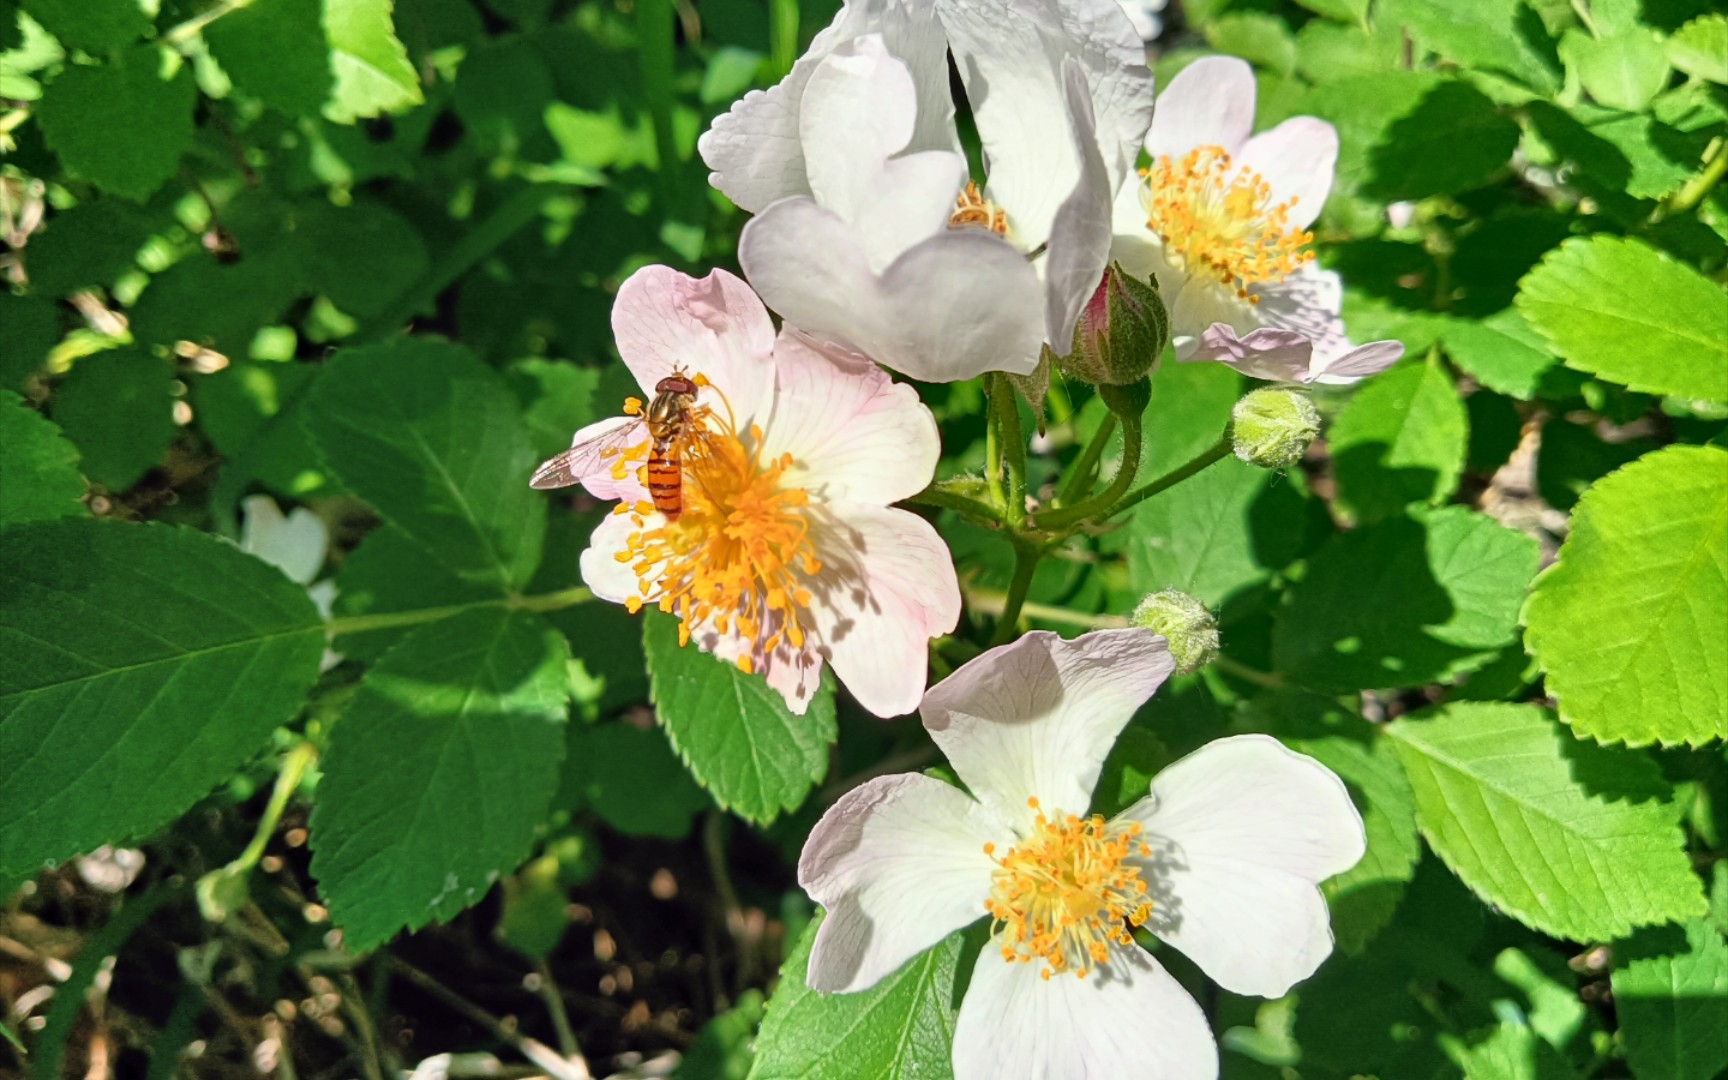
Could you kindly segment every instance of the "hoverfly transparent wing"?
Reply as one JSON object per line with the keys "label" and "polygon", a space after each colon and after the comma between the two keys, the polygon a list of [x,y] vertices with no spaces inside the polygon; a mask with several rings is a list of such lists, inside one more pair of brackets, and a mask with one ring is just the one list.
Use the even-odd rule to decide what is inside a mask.
{"label": "hoverfly transparent wing", "polygon": [[645,421],[642,416],[624,416],[597,423],[578,432],[571,447],[541,464],[530,479],[530,487],[537,489],[556,489],[578,484],[603,472],[608,474],[627,448],[637,442]]}

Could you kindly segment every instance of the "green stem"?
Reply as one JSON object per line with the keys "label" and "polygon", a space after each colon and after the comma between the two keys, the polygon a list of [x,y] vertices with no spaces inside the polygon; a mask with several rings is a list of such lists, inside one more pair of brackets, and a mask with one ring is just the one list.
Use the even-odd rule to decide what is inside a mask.
{"label": "green stem", "polygon": [[1117,501],[1122,499],[1138,473],[1142,451],[1142,422],[1139,415],[1129,414],[1119,417],[1122,427],[1123,455],[1111,483],[1102,493],[1074,504],[1039,515],[1036,524],[1040,529],[1058,530],[1093,519],[1107,519],[1117,512]]}
{"label": "green stem", "polygon": [[1106,414],[1093,436],[1073,465],[1058,495],[1059,503],[1064,505],[1074,502],[1093,481],[1093,473],[1118,424],[1114,414]]}
{"label": "green stem", "polygon": [[1040,553],[1033,545],[1016,540],[1014,544],[1015,556],[1015,569],[1003,606],[1001,614],[988,647],[992,648],[1009,643],[1015,634],[1020,614],[1030,588]]}
{"label": "green stem", "polygon": [[1001,514],[997,509],[977,500],[957,493],[946,491],[933,485],[904,501],[915,504],[953,510],[981,522],[998,525],[1002,523]]}
{"label": "green stem", "polygon": [[679,168],[673,131],[674,91],[674,0],[636,0],[637,34],[646,98],[659,159],[658,177],[661,183],[663,205],[669,212],[680,189],[677,175]]}
{"label": "green stem", "polygon": [[[995,405],[996,393],[990,392],[986,420],[986,479],[992,502],[997,509],[999,518],[1006,503],[1002,474],[1002,462],[1000,452],[1000,417]],[[993,392],[994,384],[987,379],[986,384]]]}
{"label": "green stem", "polygon": [[789,73],[797,57],[800,16],[799,0],[769,0],[769,22],[770,59],[775,78],[783,78]]}
{"label": "green stem", "polygon": [[163,43],[170,45],[179,45],[198,35],[204,27],[224,16],[249,5],[253,0],[228,0],[178,24],[163,35]]}
{"label": "green stem", "polygon": [[1232,440],[1227,432],[1216,444],[1188,463],[1130,493],[1115,504],[1101,517],[1112,518],[1130,508],[1195,475],[1232,452]]}
{"label": "green stem", "polygon": [[301,741],[284,759],[269,801],[251,840],[239,857],[228,865],[232,870],[247,871],[258,863],[271,836],[274,832],[291,796],[298,788],[307,768],[316,757],[316,749],[310,741]]}
{"label": "green stem", "polygon": [[1220,653],[1213,658],[1212,663],[1219,671],[1236,678],[1269,689],[1283,689],[1286,684],[1280,676],[1249,667]]}
{"label": "green stem", "polygon": [[1673,214],[1688,212],[1697,206],[1709,193],[1728,171],[1728,138],[1719,137],[1713,141],[1707,158],[1701,171],[1665,201],[1657,211],[1656,220]]}
{"label": "green stem", "polygon": [[416,625],[440,620],[472,610],[491,607],[503,607],[515,611],[544,612],[565,609],[593,598],[591,591],[584,587],[576,587],[553,593],[524,596],[503,597],[447,606],[333,618],[326,621],[326,631],[336,637],[353,634]]}
{"label": "green stem", "polygon": [[994,391],[991,396],[999,413],[1000,434],[999,448],[1003,456],[1007,478],[1004,519],[1011,528],[1017,528],[1024,522],[1026,514],[1026,459],[1027,447],[1020,419],[1017,394],[1006,376],[999,374],[994,378]]}

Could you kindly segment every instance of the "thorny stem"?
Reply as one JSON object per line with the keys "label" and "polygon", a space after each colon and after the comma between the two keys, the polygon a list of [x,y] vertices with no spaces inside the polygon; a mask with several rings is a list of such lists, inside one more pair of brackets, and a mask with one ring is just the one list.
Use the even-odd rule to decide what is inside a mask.
{"label": "thorny stem", "polygon": [[1131,413],[1119,417],[1122,425],[1123,455],[1113,479],[1104,492],[1070,506],[1053,510],[1038,516],[1036,523],[1040,529],[1053,530],[1075,525],[1088,520],[1103,520],[1113,516],[1122,508],[1116,504],[1128,489],[1138,473],[1142,451],[1142,421],[1140,416]]}
{"label": "thorny stem", "polygon": [[557,592],[530,596],[516,596],[438,607],[327,619],[325,626],[328,633],[336,636],[416,625],[439,620],[474,609],[500,606],[512,611],[545,612],[564,609],[593,599],[591,591],[583,587],[576,587]]}
{"label": "thorny stem", "polygon": [[1014,572],[999,620],[988,646],[992,648],[1006,644],[1013,638],[1022,608],[1026,600],[1040,555],[1040,549],[1016,536],[1013,541],[1015,554],[1015,565]]}
{"label": "thorny stem", "polygon": [[1117,421],[1114,413],[1107,413],[1081,454],[1075,461],[1066,480],[1059,491],[1058,501],[1065,505],[1077,499],[1093,479],[1093,471],[1107,446],[1111,435],[1115,432]]}
{"label": "thorny stem", "polygon": [[1232,452],[1232,441],[1227,431],[1216,444],[1188,463],[1135,490],[1118,501],[1102,517],[1111,518],[1130,508],[1195,475]]}

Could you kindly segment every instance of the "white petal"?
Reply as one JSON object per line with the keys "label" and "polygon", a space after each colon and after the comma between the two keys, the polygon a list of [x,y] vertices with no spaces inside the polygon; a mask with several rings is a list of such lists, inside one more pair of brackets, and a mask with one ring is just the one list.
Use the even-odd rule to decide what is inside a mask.
{"label": "white petal", "polygon": [[1154,851],[1142,875],[1151,883],[1156,906],[1148,928],[1194,960],[1212,979],[1231,992],[1276,998],[1315,971],[1333,948],[1328,913],[1317,883],[1355,866],[1366,850],[1362,821],[1342,781],[1326,767],[1264,735],[1240,735],[1213,742],[1157,774],[1149,796],[1122,815],[1142,822]]}
{"label": "white petal", "polygon": [[1227,323],[1217,322],[1207,328],[1187,355],[1178,355],[1185,362],[1217,361],[1251,377],[1275,381],[1305,383],[1309,381],[1313,352],[1312,342],[1296,331],[1259,327],[1241,338]]}
{"label": "white petal", "polygon": [[[635,502],[648,500],[651,496],[639,478],[640,465],[626,469],[622,480],[612,475],[613,459],[595,456],[584,473],[576,478],[589,493],[599,500]],[[638,424],[638,417],[620,415],[608,417],[585,426],[573,434],[572,443],[574,447]],[[616,444],[622,449],[647,443],[649,437],[645,425],[632,440]]]}
{"label": "white petal", "polygon": [[1092,101],[1099,148],[1114,192],[1133,162],[1148,125],[1152,104],[1152,83],[1143,44],[1118,6],[1101,0],[938,0],[936,7],[949,40],[986,151],[991,195],[1009,211],[1017,240],[1028,249],[1047,239],[1058,208],[1075,188],[1082,165],[1071,149],[1063,70],[1065,58],[1079,63]]}
{"label": "white petal", "polygon": [[[640,585],[631,563],[619,560],[616,556],[627,549],[630,533],[664,526],[665,518],[657,513],[641,517],[632,513],[614,514],[606,515],[591,534],[589,547],[582,552],[579,562],[583,583],[599,598],[620,604],[640,594]],[[643,599],[651,601],[658,598],[655,593]]]}
{"label": "white petal", "polygon": [[1063,62],[1064,86],[1070,115],[1071,137],[1081,165],[1073,190],[1058,209],[1045,258],[1046,340],[1062,355],[1071,348],[1075,325],[1086,302],[1094,294],[1102,277],[1111,244],[1112,184],[1096,144],[1092,106],[1080,65],[1070,57]]}
{"label": "white petal", "polygon": [[[621,356],[646,395],[652,396],[657,382],[679,367],[692,374],[703,374],[725,396],[739,425],[746,426],[763,406],[772,384],[771,353],[776,332],[763,304],[744,281],[718,268],[702,279],[692,278],[666,266],[652,265],[639,270],[621,285],[611,313],[614,337]],[[706,391],[700,400],[707,405],[714,401]]]}
{"label": "white petal", "polygon": [[1350,384],[1387,369],[1403,356],[1405,349],[1401,341],[1383,340],[1357,347],[1319,368],[1312,378],[1314,382],[1325,384],[1340,385]]}
{"label": "white petal", "polygon": [[1037,797],[1046,813],[1085,813],[1103,761],[1124,725],[1174,669],[1165,639],[1145,629],[1098,630],[1067,641],[1048,631],[1036,631],[972,659],[926,693],[920,710],[925,726],[971,792],[997,813],[1014,822],[1030,821],[1027,799]]}
{"label": "white petal", "polygon": [[1114,949],[1111,961],[1082,979],[1067,975],[1042,979],[1040,963],[1007,963],[997,949],[987,946],[978,958],[955,1025],[953,1053],[956,1080],[1214,1080],[1219,1074],[1217,1047],[1205,1015],[1191,996],[1151,957],[1136,946]]}
{"label": "white petal", "polygon": [[1215,324],[1222,323],[1240,333],[1250,332],[1260,325],[1257,313],[1231,290],[1212,277],[1194,278],[1184,276],[1184,285],[1172,295],[1166,290],[1173,347],[1178,360],[1187,360],[1200,346],[1203,333]]}
{"label": "white petal", "polygon": [[889,50],[908,66],[918,90],[919,114],[909,150],[957,150],[948,72],[946,43],[930,5],[886,0],[856,0],[843,6],[832,24],[819,33],[785,79],[766,91],[752,91],[719,117],[698,141],[699,152],[712,171],[709,181],[745,211],[759,212],[780,198],[811,194],[800,136],[801,104],[806,84],[821,61],[843,43],[866,34],[881,33]]}
{"label": "white petal", "polygon": [[932,526],[921,517],[904,510],[859,504],[831,504],[827,509],[831,516],[821,524],[816,546],[824,569],[811,581],[821,641],[837,676],[865,709],[880,717],[902,716],[917,707],[926,683],[929,639],[952,630],[959,620],[960,592],[950,552]]}
{"label": "white petal", "polygon": [[329,530],[318,516],[305,507],[298,507],[285,517],[274,499],[265,494],[247,497],[242,503],[243,514],[240,545],[242,549],[280,568],[289,579],[302,585],[311,582],[325,562]]}
{"label": "white petal", "polygon": [[1271,185],[1273,204],[1293,198],[1297,200],[1289,215],[1290,226],[1304,229],[1317,218],[1329,193],[1333,181],[1339,144],[1336,129],[1330,123],[1311,117],[1295,117],[1249,139],[1241,150],[1236,164],[1256,171]]}
{"label": "white petal", "polygon": [[935,419],[912,387],[894,383],[885,371],[868,361],[814,341],[789,326],[783,330],[775,351],[777,389],[772,415],[765,424],[764,456],[771,460],[790,452],[796,463],[786,475],[787,483],[811,490],[826,500],[886,504],[910,497],[930,484],[941,448]]}
{"label": "white petal", "polygon": [[1019,252],[996,236],[977,229],[943,230],[908,250],[879,276],[872,273],[862,240],[843,220],[806,199],[788,199],[774,205],[746,225],[739,241],[739,260],[764,300],[787,321],[816,337],[842,344],[913,378],[933,382],[958,381],[997,369],[1026,375],[1036,367],[1044,335],[1041,289],[1035,272]]}
{"label": "white petal", "polygon": [[880,37],[872,34],[842,45],[813,72],[804,95],[801,132],[813,200],[848,222],[863,241],[871,267],[879,272],[909,247],[946,226],[966,177],[966,161],[958,152],[930,151],[896,157],[913,136],[918,106],[916,87],[906,66],[887,53]]}
{"label": "white petal", "polygon": [[919,952],[984,915],[994,864],[983,852],[984,844],[1004,839],[1004,830],[961,790],[934,778],[912,773],[878,777],[847,793],[823,815],[807,839],[798,866],[798,883],[827,911],[810,953],[807,984],[820,991],[852,991],[867,989]]}
{"label": "white petal", "polygon": [[1198,146],[1218,146],[1235,155],[1251,133],[1255,110],[1256,86],[1250,65],[1235,57],[1215,56],[1197,60],[1179,72],[1159,96],[1145,147],[1154,159],[1167,156],[1177,160]]}

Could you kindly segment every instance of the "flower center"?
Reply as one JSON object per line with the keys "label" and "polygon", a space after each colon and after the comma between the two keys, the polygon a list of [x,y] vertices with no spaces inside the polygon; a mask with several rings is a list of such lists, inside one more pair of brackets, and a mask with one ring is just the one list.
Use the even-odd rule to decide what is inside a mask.
{"label": "flower center", "polygon": [[1009,229],[1006,212],[983,195],[975,182],[968,181],[956,199],[955,207],[948,224],[949,229],[971,228],[984,228],[1006,239]]}
{"label": "flower center", "polygon": [[[688,644],[692,627],[711,626],[723,635],[735,631],[763,654],[771,654],[784,642],[799,650],[804,644],[811,594],[799,581],[820,571],[804,510],[810,501],[807,490],[783,484],[784,475],[795,463],[790,453],[765,461],[760,427],[751,426],[749,445],[711,411],[701,407],[686,416],[686,432],[677,449],[683,511],[672,521],[648,529],[646,519],[654,510],[652,503],[621,504],[614,512],[632,514],[639,529],[630,533],[616,559],[631,565],[639,580],[639,594],[626,600],[627,609],[635,613],[653,595],[660,610],[680,617],[680,644]],[[738,657],[738,666],[748,674],[754,668],[751,652]]]}
{"label": "flower center", "polygon": [[[1092,966],[1107,962],[1110,942],[1128,946],[1133,941],[1127,925],[1140,926],[1151,916],[1152,904],[1138,866],[1128,863],[1129,857],[1150,855],[1150,847],[1137,839],[1142,827],[1138,822],[1107,822],[1101,815],[1083,819],[1073,815],[1051,818],[1039,811],[1031,836],[998,859],[994,843],[983,849],[997,865],[985,908],[994,920],[992,932],[1006,961],[1045,961],[1044,978],[1070,970],[1083,979]],[[1032,798],[1028,803],[1036,811],[1039,802]]]}
{"label": "flower center", "polygon": [[1313,240],[1313,233],[1289,225],[1289,213],[1298,201],[1296,196],[1274,205],[1270,183],[1248,167],[1233,167],[1231,156],[1219,146],[1201,146],[1176,161],[1167,156],[1158,158],[1150,169],[1142,170],[1146,185],[1142,198],[1150,229],[1162,238],[1167,259],[1194,276],[1209,275],[1250,303],[1259,302],[1246,286],[1279,281],[1315,258],[1305,247]]}

